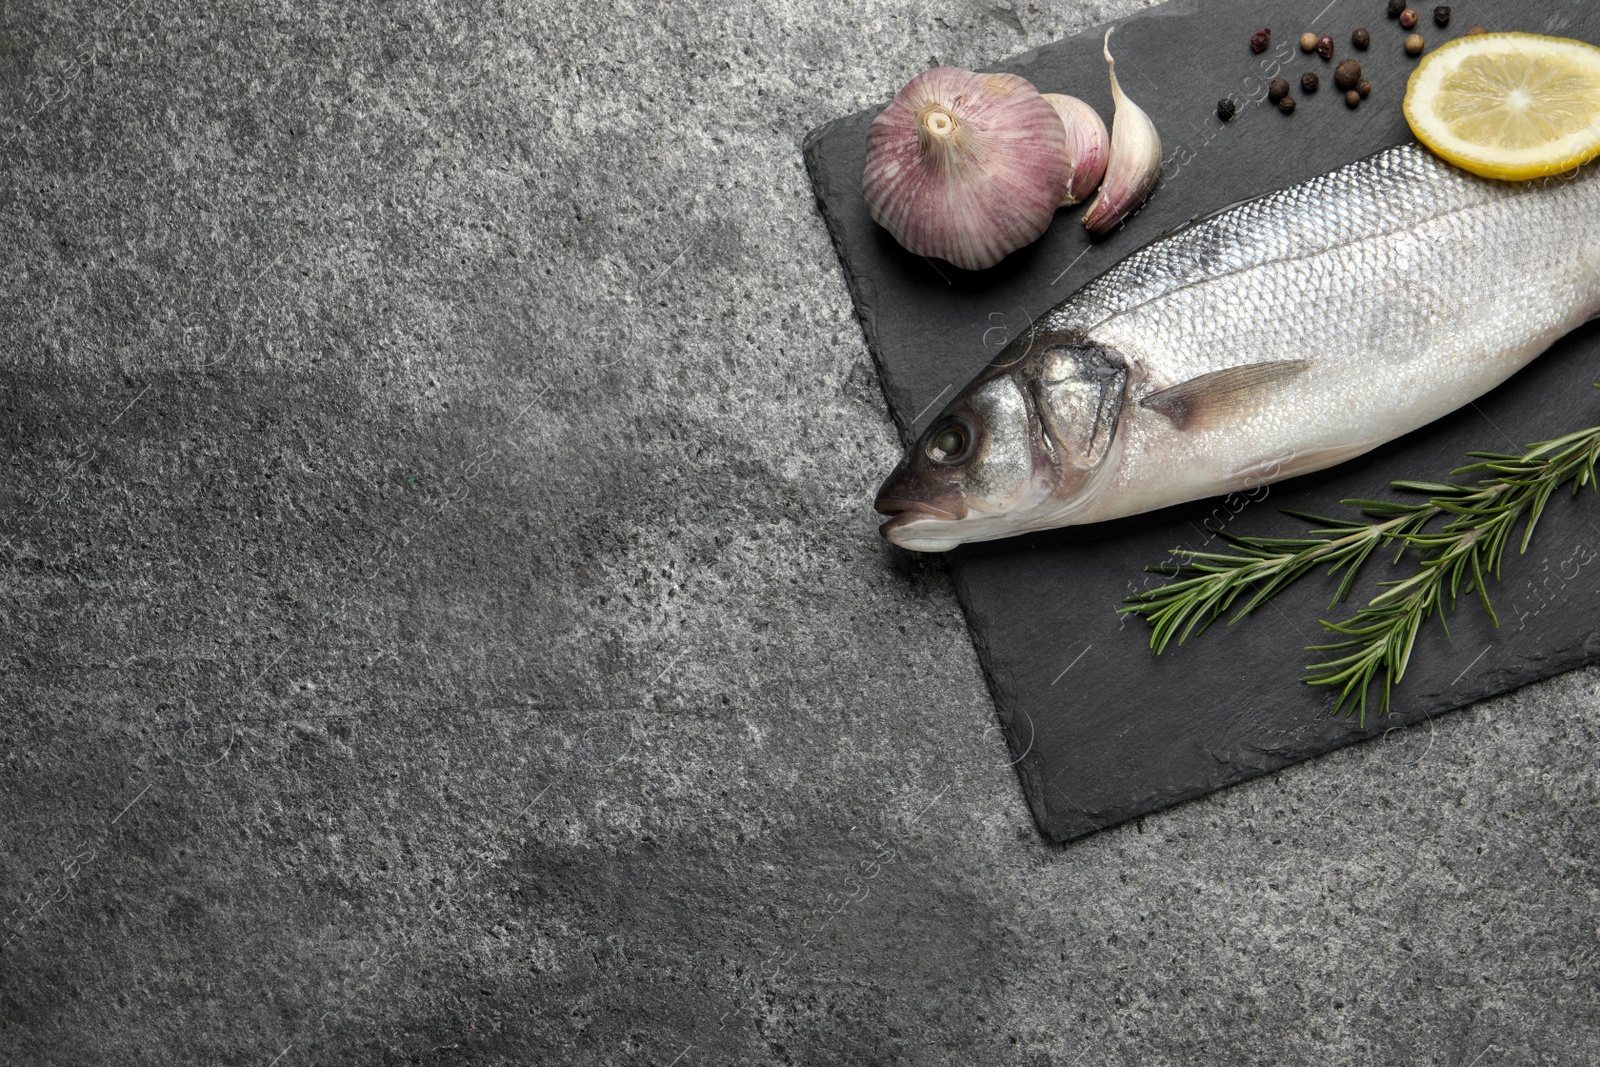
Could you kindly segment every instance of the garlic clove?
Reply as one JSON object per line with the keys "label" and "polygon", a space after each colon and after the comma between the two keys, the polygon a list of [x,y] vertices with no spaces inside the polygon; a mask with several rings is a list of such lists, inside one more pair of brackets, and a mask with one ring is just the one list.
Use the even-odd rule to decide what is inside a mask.
{"label": "garlic clove", "polygon": [[1124,94],[1117,79],[1109,45],[1112,29],[1107,30],[1103,48],[1108,67],[1115,107],[1110,142],[1110,154],[1105,177],[1098,194],[1083,216],[1084,224],[1093,235],[1103,235],[1143,204],[1153,189],[1160,175],[1162,151],[1159,137],[1149,116]]}
{"label": "garlic clove", "polygon": [[1054,93],[1044,93],[1042,97],[1054,107],[1062,121],[1067,135],[1066,156],[1070,173],[1067,190],[1061,206],[1071,206],[1087,198],[1099,185],[1106,171],[1110,139],[1104,122],[1092,107],[1078,98]]}
{"label": "garlic clove", "polygon": [[871,216],[911,252],[941,258],[968,270],[985,269],[1043,234],[1066,195],[1070,174],[1066,159],[1067,133],[1055,110],[1026,79],[1010,74],[980,74],[949,67],[929,69],[911,80],[870,126],[861,188]]}

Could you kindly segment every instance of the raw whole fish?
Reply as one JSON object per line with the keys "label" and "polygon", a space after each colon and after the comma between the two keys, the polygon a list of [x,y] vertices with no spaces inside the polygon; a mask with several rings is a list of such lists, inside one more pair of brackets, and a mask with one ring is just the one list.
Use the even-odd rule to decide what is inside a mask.
{"label": "raw whole fish", "polygon": [[1518,183],[1488,181],[1456,169],[1415,144],[1393,148],[1296,186],[1248,201],[1187,225],[1132,254],[1048,313],[1012,343],[932,421],[879,491],[883,536],[908,549],[942,552],[960,543],[1110,519],[1238,490],[1332,466],[1435,420],[1493,388],[1600,309],[1600,163],[1557,178]]}

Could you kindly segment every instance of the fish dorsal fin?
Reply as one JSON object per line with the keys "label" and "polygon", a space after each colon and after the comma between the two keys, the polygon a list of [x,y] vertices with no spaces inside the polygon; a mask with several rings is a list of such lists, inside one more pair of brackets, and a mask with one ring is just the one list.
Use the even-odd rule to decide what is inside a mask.
{"label": "fish dorsal fin", "polygon": [[1208,373],[1144,397],[1140,402],[1142,406],[1166,417],[1180,430],[1203,429],[1224,425],[1235,414],[1258,403],[1261,393],[1296,377],[1310,365],[1308,360],[1280,360],[1239,366]]}

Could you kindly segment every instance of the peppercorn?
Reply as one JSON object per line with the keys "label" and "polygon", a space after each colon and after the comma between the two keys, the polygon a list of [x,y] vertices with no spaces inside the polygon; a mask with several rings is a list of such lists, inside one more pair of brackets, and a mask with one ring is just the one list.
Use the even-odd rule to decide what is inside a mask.
{"label": "peppercorn", "polygon": [[1475,25],[1469,28],[1466,33],[1466,36],[1474,36],[1486,34],[1488,32],[1484,27]]}
{"label": "peppercorn", "polygon": [[1276,104],[1288,96],[1290,92],[1290,86],[1287,80],[1280,78],[1275,78],[1269,85],[1268,99]]}
{"label": "peppercorn", "polygon": [[1396,18],[1400,16],[1405,7],[1405,0],[1388,0],[1387,9],[1387,14],[1389,18]]}
{"label": "peppercorn", "polygon": [[1353,109],[1357,108],[1361,102],[1361,96],[1356,90],[1351,90],[1345,93],[1345,102],[1348,108]]}
{"label": "peppercorn", "polygon": [[1400,24],[1403,28],[1410,29],[1416,26],[1419,17],[1417,11],[1412,8],[1407,8],[1401,12],[1399,19]]}
{"label": "peppercorn", "polygon": [[1250,37],[1250,47],[1253,52],[1258,54],[1263,52],[1269,47],[1271,38],[1271,28],[1264,28],[1257,31]]}
{"label": "peppercorn", "polygon": [[1287,115],[1292,114],[1296,107],[1296,100],[1291,96],[1285,96],[1276,103],[1281,113]]}
{"label": "peppercorn", "polygon": [[1318,54],[1325,60],[1329,60],[1333,56],[1335,47],[1333,39],[1328,35],[1324,34],[1318,40],[1316,48]]}
{"label": "peppercorn", "polygon": [[1435,6],[1433,13],[1434,21],[1438,27],[1443,28],[1448,27],[1451,16],[1451,8],[1446,5]]}
{"label": "peppercorn", "polygon": [[1369,96],[1372,88],[1370,81],[1363,79],[1357,84],[1356,89],[1360,97],[1364,99]]}
{"label": "peppercorn", "polygon": [[1424,38],[1420,34],[1412,33],[1405,38],[1404,47],[1407,54],[1411,56],[1417,56],[1424,50],[1425,44]]}
{"label": "peppercorn", "polygon": [[1230,98],[1222,98],[1218,101],[1216,111],[1217,115],[1221,121],[1226,122],[1230,121],[1235,116],[1237,108],[1235,102]]}
{"label": "peppercorn", "polygon": [[1341,90],[1347,91],[1355,88],[1361,79],[1362,69],[1360,63],[1352,59],[1343,60],[1335,69],[1334,78],[1336,86]]}
{"label": "peppercorn", "polygon": [[1302,75],[1301,84],[1302,91],[1307,94],[1313,94],[1317,92],[1320,86],[1318,75],[1308,72]]}
{"label": "peppercorn", "polygon": [[1312,51],[1316,48],[1318,38],[1316,34],[1308,31],[1302,34],[1299,42],[1301,50],[1308,53]]}
{"label": "peppercorn", "polygon": [[1370,43],[1370,32],[1365,28],[1357,28],[1352,35],[1352,44],[1359,50],[1368,50]]}

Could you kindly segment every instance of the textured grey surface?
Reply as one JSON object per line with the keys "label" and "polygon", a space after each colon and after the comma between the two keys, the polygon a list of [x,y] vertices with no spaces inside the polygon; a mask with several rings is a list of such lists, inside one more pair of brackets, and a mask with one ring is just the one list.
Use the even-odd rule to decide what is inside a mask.
{"label": "textured grey surface", "polygon": [[622,6],[260,5],[215,9],[137,0],[124,9],[8,4],[0,15],[1,440],[0,735],[4,735],[0,1053],[5,1063],[1282,1063],[1577,1064],[1600,1056],[1597,799],[1600,673],[1584,671],[1055,850],[1030,825],[944,571],[884,548],[865,504],[896,443],[798,154],[806,129],[879,100],[930,60],[976,66],[1131,9],[1129,5]]}

